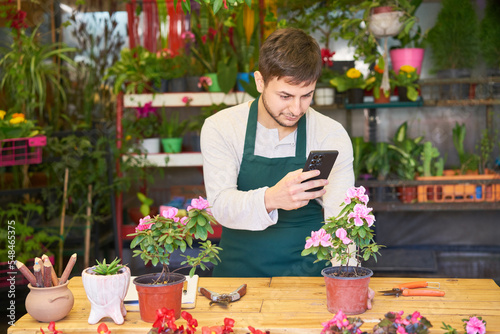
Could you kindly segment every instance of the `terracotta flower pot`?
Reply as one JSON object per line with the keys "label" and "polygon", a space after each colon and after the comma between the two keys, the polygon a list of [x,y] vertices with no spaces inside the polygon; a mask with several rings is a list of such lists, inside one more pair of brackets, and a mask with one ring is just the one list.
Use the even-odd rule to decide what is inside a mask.
{"label": "terracotta flower pot", "polygon": [[131,275],[129,267],[124,267],[115,275],[97,275],[91,274],[93,267],[82,270],[82,282],[86,293],[91,305],[91,309],[88,321],[89,324],[95,324],[105,317],[111,317],[116,324],[123,324],[126,311],[123,301],[127,293]]}
{"label": "terracotta flower pot", "polygon": [[51,287],[34,287],[30,284],[27,285],[30,290],[25,301],[26,310],[36,321],[45,322],[58,321],[64,318],[72,309],[74,302],[74,297],[71,291],[68,287],[69,281],[64,284]]}
{"label": "terracotta flower pot", "polygon": [[329,267],[322,270],[322,274],[325,280],[327,297],[327,308],[329,312],[336,313],[340,310],[347,315],[352,315],[364,313],[367,309],[368,289],[370,278],[373,274],[373,271],[367,268],[361,267],[347,267],[347,271],[351,273],[356,270],[362,274],[362,276],[352,277],[347,277],[335,276],[334,273],[338,271],[340,267]]}
{"label": "terracotta flower pot", "polygon": [[156,319],[156,310],[163,308],[172,309],[174,310],[176,319],[180,318],[181,312],[183,282],[187,279],[184,275],[176,273],[170,273],[170,278],[168,283],[164,284],[152,284],[152,282],[158,278],[161,273],[155,273],[138,276],[132,281],[136,286],[138,294],[140,314],[143,321],[153,323]]}

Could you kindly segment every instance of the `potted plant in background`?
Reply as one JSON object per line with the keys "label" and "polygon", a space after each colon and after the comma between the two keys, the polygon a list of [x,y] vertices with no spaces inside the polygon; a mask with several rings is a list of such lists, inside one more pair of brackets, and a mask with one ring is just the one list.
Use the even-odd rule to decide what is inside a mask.
{"label": "potted plant in background", "polygon": [[233,88],[236,82],[237,70],[237,59],[232,53],[230,46],[228,28],[226,21],[230,13],[223,11],[216,13],[207,5],[202,3],[198,11],[191,12],[191,27],[196,41],[191,46],[190,51],[198,62],[202,64],[206,71],[204,76],[210,77],[212,84],[208,87],[210,92],[218,92],[222,91],[226,93]]}
{"label": "potted plant in background", "polygon": [[392,86],[391,84],[389,90],[385,90],[382,88],[382,84],[384,72],[384,64],[376,64],[367,81],[368,83],[366,87],[366,91],[372,91],[375,103],[389,103],[392,90]]}
{"label": "potted plant in background", "polygon": [[314,103],[317,105],[332,105],[335,100],[335,91],[330,82],[335,76],[335,75],[331,68],[333,64],[333,57],[336,52],[330,52],[330,50],[323,48],[325,49],[321,49],[321,53],[323,64],[322,73],[316,85],[314,96]]}
{"label": "potted plant in background", "polygon": [[107,70],[104,80],[110,78],[114,78],[113,92],[116,94],[123,90],[126,94],[135,93],[151,92],[154,91],[154,86],[159,87],[161,84],[161,80],[165,74],[159,70],[158,59],[155,54],[151,53],[141,45],[131,49],[127,48],[123,48],[120,53],[121,58],[110,67]]}
{"label": "potted plant in background", "polygon": [[390,49],[390,54],[392,69],[395,73],[398,73],[401,66],[406,65],[410,65],[414,67],[419,75],[420,75],[425,50],[423,47],[424,40],[426,39],[426,33],[422,33],[422,29],[418,24],[416,13],[422,2],[422,0],[410,0],[409,14],[415,21],[410,30],[404,29],[397,35],[392,37],[400,44],[397,46]]}
{"label": "potted plant in background", "polygon": [[344,202],[340,213],[335,217],[328,218],[321,229],[311,233],[311,237],[307,237],[305,248],[302,252],[302,256],[313,254],[317,256],[317,261],[326,261],[327,265],[338,261],[340,266],[327,267],[321,271],[325,279],[327,294],[327,305],[329,313],[337,313],[340,309],[346,314],[359,314],[365,312],[367,307],[368,287],[370,278],[373,274],[372,270],[360,266],[362,260],[366,261],[373,256],[375,260],[381,246],[374,241],[374,235],[371,229],[374,225],[375,218],[371,213],[372,209],[367,206],[369,199],[365,192],[365,188],[361,186],[360,188],[353,187],[347,190]]}
{"label": "potted plant in background", "polygon": [[[439,78],[449,79],[466,78],[471,76],[471,69],[475,66],[480,53],[479,46],[479,25],[477,15],[473,3],[468,0],[443,0],[441,9],[437,17],[436,24],[428,31],[427,40],[432,50],[433,70],[437,72]],[[467,99],[469,96],[469,84],[458,84],[444,85],[442,90],[444,99]]]}
{"label": "potted plant in background", "polygon": [[187,130],[189,125],[188,120],[179,121],[179,114],[176,110],[170,114],[170,119],[167,115],[165,108],[163,108],[162,115],[159,127],[159,132],[164,153],[177,153],[181,152],[183,139],[183,136]]}
{"label": "potted plant in background", "polygon": [[337,76],[330,80],[330,84],[336,88],[338,92],[343,92],[347,91],[347,103],[354,104],[363,103],[364,90],[367,86],[367,82],[361,72],[355,68],[350,68],[347,72],[340,76]]}
{"label": "potted plant in background", "polygon": [[418,83],[419,76],[416,68],[410,65],[404,65],[400,67],[398,72],[391,71],[391,81],[393,85],[397,88],[399,100],[400,102],[417,101],[419,94],[418,90],[420,86]]}
{"label": "potted plant in background", "polygon": [[[483,18],[480,23],[479,33],[481,52],[483,58],[487,66],[486,76],[500,76],[500,25],[497,23],[500,22],[500,2],[493,0],[487,0]],[[498,84],[496,84],[496,89],[498,92]]]}
{"label": "potted plant in background", "polygon": [[105,258],[102,262],[96,261],[96,265],[82,270],[82,281],[87,297],[91,304],[91,309],[88,321],[89,324],[96,324],[104,317],[111,317],[116,324],[123,324],[126,311],[123,301],[127,293],[131,275],[130,270],[127,266],[120,264],[121,260],[116,257],[111,263],[107,263]]}
{"label": "potted plant in background", "polygon": [[201,198],[191,200],[191,204],[187,209],[187,216],[181,218],[177,217],[178,209],[172,207],[153,217],[147,216],[140,220],[135,233],[128,235],[134,237],[130,245],[131,249],[139,246],[141,250],[133,250],[134,256],[139,256],[147,265],[150,261],[154,266],[161,264],[163,270],[159,273],[137,276],[133,281],[138,292],[141,320],[148,322],[154,322],[156,318],[156,310],[164,307],[175,310],[175,318],[179,318],[181,311],[182,288],[185,276],[174,271],[181,269],[169,270],[170,259],[174,251],[178,250],[185,254],[187,247],[191,248],[195,240],[203,241],[199,244],[201,250],[197,257],[185,256],[186,260],[180,264],[191,268],[189,275],[193,276],[198,265],[203,271],[207,268],[205,263],[217,264],[219,260],[218,254],[221,249],[207,240],[208,234],[213,232],[212,224],[217,223],[211,213],[208,201]]}
{"label": "potted plant in background", "polygon": [[[420,158],[423,150],[423,143],[422,145],[423,135],[416,138],[409,138],[407,133],[408,125],[405,121],[397,130],[393,138],[392,143],[387,147],[395,153],[392,157],[391,164],[391,168],[393,168],[397,177],[403,180],[414,180],[418,172]],[[404,203],[411,203],[417,200],[417,186],[403,186],[396,188],[398,192],[400,200]]]}

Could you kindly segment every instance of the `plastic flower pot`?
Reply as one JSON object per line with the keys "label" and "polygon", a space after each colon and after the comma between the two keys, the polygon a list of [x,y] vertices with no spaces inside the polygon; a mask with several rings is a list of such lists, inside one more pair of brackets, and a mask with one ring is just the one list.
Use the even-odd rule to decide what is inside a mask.
{"label": "plastic flower pot", "polygon": [[374,103],[381,103],[379,104],[389,103],[390,101],[390,92],[388,96],[386,96],[383,89],[382,88],[378,88],[379,90],[379,96],[377,99],[374,95]]}
{"label": "plastic flower pot", "polygon": [[209,87],[208,85],[208,91],[211,92],[221,92],[221,89],[219,84],[218,81],[217,73],[208,73],[203,76],[209,77],[211,79],[212,83]]}
{"label": "plastic flower pot", "polygon": [[358,104],[363,103],[364,91],[363,89],[359,88],[355,88],[347,90],[347,102],[350,104]]}
{"label": "plastic flower pot", "polygon": [[391,59],[392,67],[395,73],[399,73],[400,67],[404,65],[410,65],[414,67],[420,76],[421,71],[421,67],[423,60],[425,49],[421,48],[401,48],[399,49],[394,49],[390,51],[390,55]]}
{"label": "plastic flower pot", "polygon": [[139,306],[141,318],[143,321],[153,323],[156,319],[156,310],[161,308],[174,309],[175,317],[177,320],[181,314],[182,296],[183,282],[187,279],[184,275],[176,273],[170,273],[168,283],[162,284],[151,284],[159,277],[160,273],[155,273],[138,276],[133,281],[136,287],[138,294]]}
{"label": "plastic flower pot", "polygon": [[181,137],[177,138],[162,138],[161,141],[163,147],[163,151],[166,153],[177,153],[181,152],[183,139],[184,138]]}
{"label": "plastic flower pot", "polygon": [[327,308],[330,313],[337,313],[340,309],[347,315],[363,314],[367,309],[368,289],[370,278],[373,274],[373,271],[367,268],[361,267],[344,267],[348,273],[352,273],[355,269],[362,276],[349,277],[337,276],[333,274],[339,271],[339,267],[329,267],[322,270],[322,274],[325,280],[327,297]]}

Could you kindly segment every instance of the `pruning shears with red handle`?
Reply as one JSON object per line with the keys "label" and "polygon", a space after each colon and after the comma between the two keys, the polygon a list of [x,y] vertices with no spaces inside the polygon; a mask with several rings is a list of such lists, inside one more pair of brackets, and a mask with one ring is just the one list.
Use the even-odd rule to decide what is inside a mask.
{"label": "pruning shears with red handle", "polygon": [[[399,297],[400,295],[405,296],[432,296],[441,297],[445,295],[445,291],[435,289],[439,289],[439,283],[435,282],[419,281],[411,282],[398,285],[393,288],[394,289],[383,291],[378,291],[386,295],[393,295]],[[437,286],[429,286],[429,284],[437,284]],[[423,289],[428,288],[430,289]]]}

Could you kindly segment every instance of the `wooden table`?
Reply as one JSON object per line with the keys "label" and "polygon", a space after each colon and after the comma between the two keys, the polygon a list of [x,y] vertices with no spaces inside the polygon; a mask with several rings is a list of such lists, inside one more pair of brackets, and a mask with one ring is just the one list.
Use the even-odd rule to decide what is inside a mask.
{"label": "wooden table", "polygon": [[[244,283],[248,284],[247,295],[237,302],[230,304],[227,308],[217,305],[209,306],[209,300],[198,294],[195,308],[188,310],[198,321],[199,334],[202,326],[222,325],[225,316],[235,319],[235,333],[248,333],[247,325],[263,330],[270,330],[271,334],[286,333],[320,333],[322,328],[321,323],[332,318],[332,314],[327,311],[324,281],[322,277],[307,278],[303,277],[251,278],[207,278],[201,277],[198,285],[215,292],[228,293]],[[482,316],[487,322],[487,334],[500,333],[500,289],[492,279],[439,279],[433,278],[428,280],[440,283],[441,288],[446,293],[445,297],[401,297],[383,296],[377,292],[373,308],[360,316],[364,321],[363,329],[371,333],[374,325],[389,311],[404,311],[405,315],[418,311],[434,324],[431,333],[443,333],[442,322],[452,325],[460,333],[464,333],[462,319],[472,315]],[[69,287],[75,298],[74,307],[67,317],[57,322],[56,327],[66,333],[96,333],[97,325],[87,324],[91,303],[87,300],[82,284],[81,277],[73,277],[70,282]],[[113,334],[126,333],[137,333],[146,334],[152,324],[141,321],[139,312],[128,312],[124,325],[116,325],[108,318],[104,319]],[[40,333],[39,327],[47,328],[47,324],[37,322],[29,315],[25,315],[9,328],[8,333]],[[376,291],[389,289],[398,284],[417,280],[413,278],[384,278],[371,278],[370,287]],[[185,324],[185,320],[179,319],[176,324]]]}

